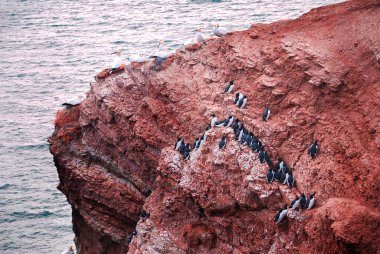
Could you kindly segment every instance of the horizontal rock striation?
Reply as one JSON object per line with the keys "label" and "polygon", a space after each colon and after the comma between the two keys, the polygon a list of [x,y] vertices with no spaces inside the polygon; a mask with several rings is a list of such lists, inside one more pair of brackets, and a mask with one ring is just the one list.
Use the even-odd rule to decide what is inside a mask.
{"label": "horizontal rock striation", "polygon": [[[182,48],[159,67],[152,62],[136,63],[127,66],[125,72],[111,75],[92,83],[86,99],[80,106],[58,111],[55,124],[56,128],[50,140],[51,149],[60,179],[59,189],[65,194],[73,210],[73,223],[78,253],[252,253],[379,253],[380,226],[379,196],[380,146],[380,2],[373,0],[359,0],[315,9],[295,20],[282,21],[271,24],[254,24],[250,29]],[[233,114],[265,144],[265,148],[272,160],[282,157],[292,170],[297,184],[293,189],[278,183],[266,184],[267,164],[260,164],[257,153],[236,142],[232,129],[222,127],[209,130],[206,142],[197,150],[191,152],[189,161],[185,161],[173,148],[177,135],[192,143],[203,134],[212,113],[221,119]],[[316,192],[316,207],[305,211],[289,211],[288,218],[276,226],[273,219],[278,209],[301,193],[309,194]],[[249,101],[243,110],[233,104],[235,91],[247,95]],[[307,148],[317,138],[321,150],[313,161],[307,153]],[[224,89],[229,80],[236,81],[233,93],[225,94]],[[262,122],[262,113],[266,105],[272,110],[268,121]],[[227,137],[226,149],[218,150],[218,144],[223,134]],[[150,213],[150,218],[140,219],[139,214],[143,209]],[[129,245],[132,233],[136,227],[137,234]]]}

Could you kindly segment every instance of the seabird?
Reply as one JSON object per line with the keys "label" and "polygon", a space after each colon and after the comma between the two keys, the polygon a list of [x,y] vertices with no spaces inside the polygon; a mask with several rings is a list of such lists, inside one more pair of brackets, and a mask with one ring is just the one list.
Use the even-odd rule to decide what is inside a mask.
{"label": "seabird", "polygon": [[62,254],[74,254],[74,253],[73,249],[71,245],[69,245],[66,250],[61,253]]}
{"label": "seabird", "polygon": [[308,152],[308,154],[310,154],[313,160],[315,158],[318,152],[318,147],[317,140],[315,140],[313,144],[309,147]]}
{"label": "seabird", "polygon": [[225,121],[224,125],[225,127],[229,127],[233,124],[235,119],[234,118],[233,116],[229,116],[227,120]]}
{"label": "seabird", "polygon": [[227,120],[228,119],[224,119],[224,120],[219,121],[215,123],[215,126],[218,127],[223,127],[225,123]]}
{"label": "seabird", "polygon": [[315,192],[313,195],[312,193],[308,199],[307,198],[307,203],[306,205],[307,209],[311,209],[314,205],[315,201]]}
{"label": "seabird", "polygon": [[282,177],[281,176],[281,171],[276,171],[274,175],[274,179],[279,182],[280,182]]}
{"label": "seabird", "polygon": [[266,176],[267,178],[267,183],[269,183],[273,182],[274,176],[274,171],[271,169],[269,169]]}
{"label": "seabird", "polygon": [[190,152],[191,148],[190,149],[190,144],[186,144],[183,154],[183,159],[185,160],[189,160],[190,156]]}
{"label": "seabird", "polygon": [[142,212],[140,214],[140,218],[144,220],[148,218],[149,218],[150,214],[148,213],[144,210],[142,210]]}
{"label": "seabird", "polygon": [[281,222],[287,215],[287,205],[283,205],[285,206],[279,210],[275,217],[275,220],[277,224]]}
{"label": "seabird", "polygon": [[111,54],[116,54],[116,56],[113,61],[111,65],[111,71],[113,71],[119,69],[122,64],[123,61],[121,55],[121,50],[118,50],[114,52]]}
{"label": "seabird", "polygon": [[178,137],[174,147],[174,150],[179,150],[179,148],[180,148],[183,141],[182,138]]}
{"label": "seabird", "polygon": [[231,93],[234,87],[234,81],[232,80],[230,82],[229,80],[229,84],[226,86],[225,90],[225,93]]}
{"label": "seabird", "polygon": [[212,114],[211,117],[211,128],[213,128],[216,124],[218,120],[216,116],[214,115],[216,114]]}
{"label": "seabird", "polygon": [[198,28],[197,30],[196,28],[195,40],[197,43],[204,42],[206,39],[207,38],[203,35],[202,30],[203,29]]}
{"label": "seabird", "polygon": [[238,106],[239,101],[244,97],[244,95],[240,93],[236,93],[234,102],[236,106],[237,104]]}
{"label": "seabird", "polygon": [[199,137],[197,137],[194,143],[194,149],[198,149],[200,147],[201,139],[200,141]]}
{"label": "seabird", "polygon": [[251,145],[253,138],[253,133],[251,132],[249,132],[248,136],[247,134],[245,138],[245,142],[249,147]]}
{"label": "seabird", "polygon": [[82,100],[83,102],[83,98],[84,97],[80,96],[77,98],[72,98],[63,103],[62,106],[64,106],[73,107],[78,105],[81,104]]}
{"label": "seabird", "polygon": [[139,54],[135,55],[132,55],[128,57],[128,60],[131,62],[136,62],[140,63],[148,61],[149,59],[148,57],[143,55],[144,54]]}
{"label": "seabird", "polygon": [[293,175],[291,171],[290,170],[287,174],[286,172],[286,183],[291,189],[294,185],[294,179]]}
{"label": "seabird", "polygon": [[300,202],[300,198],[296,195],[296,198],[292,201],[290,206],[288,207],[290,208],[294,209],[293,210],[297,208],[299,206]]}
{"label": "seabird", "polygon": [[305,196],[303,192],[301,195],[300,202],[300,207],[303,209],[307,208],[306,207],[306,201],[307,201]]}
{"label": "seabird", "polygon": [[219,149],[221,149],[225,148],[227,141],[224,135],[223,135],[219,143]]}
{"label": "seabird", "polygon": [[215,25],[212,32],[217,36],[220,37],[225,35],[229,32],[228,31],[226,28],[222,27],[219,26],[219,24],[215,24]]}
{"label": "seabird", "polygon": [[211,127],[207,126],[202,136],[200,141],[200,145],[203,145],[207,138],[207,132],[210,128]]}
{"label": "seabird", "polygon": [[191,45],[189,44],[204,42],[206,39],[207,38],[203,35],[202,30],[203,29],[197,28],[199,29],[195,29],[194,32],[196,32],[194,37],[189,39],[185,41],[184,45],[186,46],[187,45]]}
{"label": "seabird", "polygon": [[232,127],[234,131],[235,135],[236,133],[239,129],[240,128],[240,124],[241,124],[239,119],[236,119],[233,124]]}
{"label": "seabird", "polygon": [[266,121],[267,121],[270,115],[270,110],[267,106],[264,111],[262,116],[263,118],[264,123]]}
{"label": "seabird", "polygon": [[258,155],[259,157],[260,163],[264,163],[264,162],[266,158],[266,152],[264,151],[264,147],[261,147],[261,148]]}
{"label": "seabird", "polygon": [[243,98],[241,98],[238,102],[238,107],[240,108],[244,108],[247,102],[247,96],[244,95]]}
{"label": "seabird", "polygon": [[186,145],[184,141],[182,140],[181,144],[180,145],[178,151],[179,149],[179,152],[183,155],[185,151]]}
{"label": "seabird", "polygon": [[259,140],[257,138],[253,138],[255,139],[251,142],[251,148],[253,152],[258,152],[260,148],[259,144]]}

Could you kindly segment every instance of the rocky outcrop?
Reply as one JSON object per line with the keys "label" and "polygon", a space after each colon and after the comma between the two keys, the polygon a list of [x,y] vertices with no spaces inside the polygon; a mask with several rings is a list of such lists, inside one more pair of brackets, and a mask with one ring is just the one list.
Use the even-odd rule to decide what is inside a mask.
{"label": "rocky outcrop", "polygon": [[[51,149],[60,179],[59,189],[66,195],[73,210],[73,223],[78,253],[207,253],[376,253],[380,251],[379,172],[380,166],[380,105],[380,2],[373,0],[349,2],[315,9],[296,20],[282,21],[271,24],[254,24],[250,29],[183,48],[158,67],[152,62],[128,65],[124,73],[114,74],[91,84],[91,88],[81,106],[58,111],[55,131],[51,138]],[[259,163],[256,153],[235,141],[231,128],[215,128],[209,131],[207,140],[201,148],[191,152],[190,161],[185,161],[173,148],[176,137],[180,136],[190,143],[201,135],[209,122],[211,113],[221,118],[234,115],[263,142],[272,160],[282,157],[293,171],[296,181],[295,189],[276,183],[267,184],[265,177],[268,165]],[[308,193],[316,192],[316,208],[306,211],[290,211],[287,219],[278,225],[272,221],[277,209],[301,192]],[[229,80],[235,80],[235,90],[248,96],[247,108],[241,110],[233,104],[234,94],[224,95],[224,88]],[[313,161],[305,151],[315,138],[319,140],[320,152]],[[273,113],[267,122],[262,121],[261,114],[267,104]],[[223,133],[229,142],[224,150],[218,150],[218,143]],[[150,213],[150,218],[140,219],[139,214],[143,209]],[[129,244],[134,227],[138,233]]]}

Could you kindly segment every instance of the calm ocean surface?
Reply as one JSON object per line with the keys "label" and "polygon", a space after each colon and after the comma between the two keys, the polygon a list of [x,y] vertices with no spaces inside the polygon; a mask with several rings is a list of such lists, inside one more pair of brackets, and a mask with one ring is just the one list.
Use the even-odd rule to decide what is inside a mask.
{"label": "calm ocean surface", "polygon": [[119,48],[123,49],[123,55],[152,52],[157,46],[159,40],[164,39],[173,50],[187,39],[192,37],[193,30],[199,27],[211,31],[211,24],[217,22],[231,30],[240,30],[248,28],[251,24],[261,22],[266,23],[282,19],[295,18],[315,7],[340,2],[339,0],[260,0],[212,1],[116,0],[101,1],[95,0],[0,0],[0,175],[0,253],[59,253],[69,244],[73,244],[72,240],[74,236],[71,227],[71,209],[64,195],[57,190],[58,176],[48,149],[47,138],[53,131],[53,119],[62,102],[74,96],[84,94],[88,89],[95,72],[109,65],[112,61],[111,52]]}

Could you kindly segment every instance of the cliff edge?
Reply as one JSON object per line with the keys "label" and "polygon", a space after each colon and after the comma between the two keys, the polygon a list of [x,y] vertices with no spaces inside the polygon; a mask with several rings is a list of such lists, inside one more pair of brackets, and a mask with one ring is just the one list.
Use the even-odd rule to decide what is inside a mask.
{"label": "cliff edge", "polygon": [[[51,149],[60,179],[59,189],[66,195],[73,212],[73,226],[78,253],[353,253],[380,253],[380,240],[379,180],[380,173],[380,2],[375,0],[357,0],[315,9],[295,20],[280,21],[272,24],[254,24],[250,29],[182,48],[156,68],[154,62],[134,63],[126,67],[125,72],[111,75],[92,83],[86,98],[80,106],[62,110],[57,113],[55,131],[50,139]],[[267,164],[259,162],[257,153],[236,141],[231,128],[214,128],[208,132],[207,140],[199,149],[191,152],[189,161],[185,161],[173,147],[178,135],[191,143],[202,134],[209,123],[211,113],[221,119],[233,114],[262,141],[272,161],[282,158],[292,170],[296,181],[294,189],[276,182],[268,184],[266,180]],[[309,194],[316,192],[316,205],[312,210],[289,210],[288,218],[277,225],[273,220],[278,209],[301,193]],[[233,104],[236,91],[248,96],[247,106],[243,110]],[[307,153],[308,146],[317,138],[321,150],[313,161]],[[224,89],[229,80],[235,81],[234,93],[225,94]],[[268,121],[262,122],[262,113],[266,105],[270,107],[271,115]],[[218,144],[223,134],[227,137],[226,149],[218,150]],[[142,220],[139,215],[143,209],[151,215]],[[135,227],[137,232],[129,244]]]}

